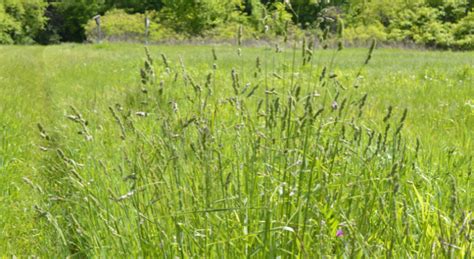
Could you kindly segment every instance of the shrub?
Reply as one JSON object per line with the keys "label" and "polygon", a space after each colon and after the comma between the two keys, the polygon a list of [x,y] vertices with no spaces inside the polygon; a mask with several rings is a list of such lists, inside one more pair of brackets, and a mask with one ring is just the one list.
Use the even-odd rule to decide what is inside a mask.
{"label": "shrub", "polygon": [[[145,37],[144,30],[145,14],[127,14],[124,10],[116,9],[111,10],[101,17],[102,25],[101,23],[102,36],[104,40],[115,41],[119,40],[124,41],[144,41]],[[158,22],[156,12],[152,12],[148,14],[151,20],[149,32],[149,41],[158,41],[174,39],[178,39],[180,36],[171,29],[163,26]],[[91,41],[96,41],[98,37],[95,20],[90,20],[86,27],[87,40]]]}
{"label": "shrub", "polygon": [[248,19],[243,18],[239,16],[232,21],[228,23],[224,26],[218,26],[206,32],[203,36],[207,38],[212,40],[223,41],[228,41],[230,40],[237,41],[237,35],[240,28],[242,25],[242,39],[245,40],[254,39],[259,37],[260,33],[249,23]]}
{"label": "shrub", "polygon": [[368,42],[372,39],[375,39],[380,42],[383,42],[387,40],[387,34],[385,31],[385,27],[380,23],[375,23],[375,24],[364,26],[365,25],[360,25],[356,27],[352,27],[346,28],[344,34],[344,38],[347,42],[352,44],[358,42]]}

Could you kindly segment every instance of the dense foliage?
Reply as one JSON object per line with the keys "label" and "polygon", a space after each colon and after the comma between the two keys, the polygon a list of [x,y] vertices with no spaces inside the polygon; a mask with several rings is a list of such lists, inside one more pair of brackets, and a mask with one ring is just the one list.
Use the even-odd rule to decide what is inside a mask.
{"label": "dense foliage", "polygon": [[143,1],[131,0],[3,0],[0,3],[0,43],[4,44],[37,42],[45,44],[66,41],[82,42],[95,39],[95,27],[90,18],[98,14],[105,15],[104,36],[108,39],[123,39],[124,35],[135,35],[127,40],[143,40],[143,19],[147,13],[155,25],[155,30],[150,31],[150,37],[162,40],[202,37],[228,40],[234,37],[236,29],[243,24],[249,38],[262,38],[266,27],[271,29],[269,35],[289,36],[287,34],[335,32],[337,20],[344,19],[347,28],[345,38],[347,43],[360,43],[375,38],[382,42],[393,43],[414,43],[431,47],[442,48],[473,49],[472,0],[418,0],[414,1],[396,0],[237,0],[222,1],[218,0],[149,0]]}
{"label": "dense foliage", "polygon": [[23,43],[28,43],[32,41],[32,36],[36,35],[39,31],[43,29],[46,20],[43,14],[46,4],[41,0],[0,0],[0,44]]}
{"label": "dense foliage", "polygon": [[[469,49],[473,48],[472,38],[474,27],[470,22],[472,14],[471,9],[467,3],[458,3],[438,1],[427,1],[427,4],[417,3],[415,1],[400,5],[396,3],[398,1],[375,1],[360,9],[354,9],[349,12],[347,16],[347,20],[350,25],[350,31],[345,39],[352,40],[364,40],[368,38],[375,37],[381,41],[390,42],[412,42],[430,47],[444,48]],[[456,32],[460,30],[464,31],[461,34]]]}

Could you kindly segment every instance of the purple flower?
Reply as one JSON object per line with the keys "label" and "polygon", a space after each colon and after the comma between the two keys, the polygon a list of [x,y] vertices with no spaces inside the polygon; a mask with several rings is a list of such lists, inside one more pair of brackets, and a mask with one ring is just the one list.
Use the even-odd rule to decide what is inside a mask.
{"label": "purple flower", "polygon": [[331,106],[333,110],[337,110],[338,106],[338,103],[335,101],[334,100]]}
{"label": "purple flower", "polygon": [[338,229],[336,233],[336,237],[340,237],[344,236],[344,233],[342,229]]}

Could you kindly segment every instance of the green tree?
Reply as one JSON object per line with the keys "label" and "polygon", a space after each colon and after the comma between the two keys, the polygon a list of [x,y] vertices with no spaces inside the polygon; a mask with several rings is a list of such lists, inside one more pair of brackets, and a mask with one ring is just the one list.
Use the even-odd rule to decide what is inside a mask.
{"label": "green tree", "polygon": [[106,9],[118,8],[119,9],[124,9],[131,13],[143,13],[146,11],[150,10],[159,11],[163,6],[163,1],[161,0],[105,0],[105,3]]}
{"label": "green tree", "polygon": [[63,22],[59,30],[59,34],[63,41],[70,41],[81,42],[86,39],[84,26],[91,18],[99,13],[104,10],[105,4],[105,0],[63,0],[57,1],[51,3],[57,11],[62,18]]}
{"label": "green tree", "polygon": [[0,44],[27,43],[33,43],[33,39],[43,28],[46,21],[44,14],[46,3],[42,0],[0,0]]}
{"label": "green tree", "polygon": [[331,7],[339,7],[341,10],[343,6],[347,4],[348,0],[334,0],[330,1],[318,0],[292,0],[294,1],[289,1],[291,5],[291,10],[294,15],[293,19],[295,23],[299,23],[304,27],[315,23],[320,16],[324,9]]}

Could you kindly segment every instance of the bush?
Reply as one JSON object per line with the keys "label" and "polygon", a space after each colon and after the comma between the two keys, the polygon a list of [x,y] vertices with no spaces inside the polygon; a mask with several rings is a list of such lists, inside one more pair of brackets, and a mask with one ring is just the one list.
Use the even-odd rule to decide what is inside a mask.
{"label": "bush", "polygon": [[348,43],[353,44],[359,42],[368,42],[372,39],[377,39],[377,41],[382,42],[387,41],[387,34],[385,31],[385,27],[380,23],[376,23],[369,26],[360,25],[356,27],[352,27],[346,28],[344,34],[344,38]]}
{"label": "bush", "polygon": [[248,20],[245,16],[236,15],[232,20],[223,26],[218,26],[204,33],[203,36],[209,39],[217,41],[237,41],[237,35],[242,25],[242,39],[246,40],[258,38],[261,33],[255,29]]}
{"label": "bush", "polygon": [[[104,40],[113,41],[145,41],[145,36],[144,32],[145,28],[144,24],[145,18],[145,14],[127,14],[124,10],[114,9],[108,12],[103,16],[101,18],[102,23],[101,27],[102,31],[102,36]],[[159,23],[156,12],[148,13],[151,21],[148,40],[156,42],[166,40],[179,39],[183,37],[175,33],[172,29],[163,26]],[[96,24],[94,20],[90,20],[86,27],[86,33],[88,41],[95,41],[98,39],[97,28]]]}

